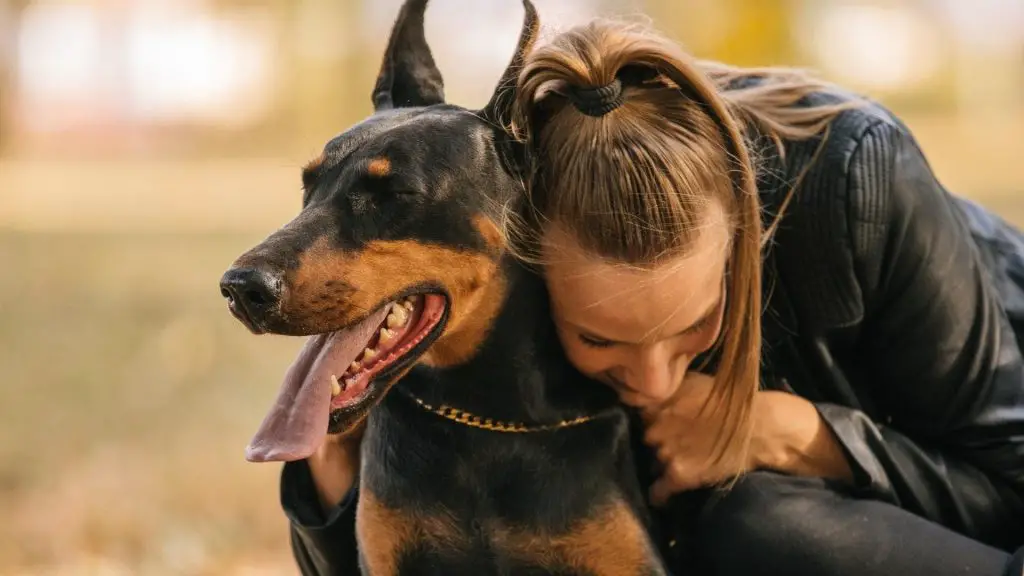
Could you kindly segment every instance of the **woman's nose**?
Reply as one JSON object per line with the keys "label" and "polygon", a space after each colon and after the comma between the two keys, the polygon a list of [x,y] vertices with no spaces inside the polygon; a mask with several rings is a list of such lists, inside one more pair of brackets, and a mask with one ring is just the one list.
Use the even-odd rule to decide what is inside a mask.
{"label": "woman's nose", "polygon": [[661,351],[656,349],[646,351],[637,358],[634,369],[630,371],[629,387],[653,399],[661,400],[666,398],[674,392],[685,375],[685,369],[681,372],[676,367],[677,363]]}

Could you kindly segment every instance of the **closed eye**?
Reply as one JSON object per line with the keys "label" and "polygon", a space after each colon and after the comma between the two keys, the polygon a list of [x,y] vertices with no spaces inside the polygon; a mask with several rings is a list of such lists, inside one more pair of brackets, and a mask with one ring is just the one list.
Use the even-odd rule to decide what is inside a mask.
{"label": "closed eye", "polygon": [[586,345],[595,348],[608,348],[616,345],[616,342],[593,337],[581,333],[578,336],[581,342]]}
{"label": "closed eye", "polygon": [[[709,314],[695,324],[678,334],[677,337],[693,336],[702,332],[712,326],[717,319],[715,314]],[[585,333],[578,333],[578,339],[585,345],[594,348],[611,348],[621,343],[605,339],[589,335]]]}
{"label": "closed eye", "polygon": [[717,318],[713,315],[708,315],[697,323],[685,330],[681,335],[690,335],[698,333],[710,327]]}
{"label": "closed eye", "polygon": [[371,176],[367,175],[362,177],[357,184],[357,188],[364,191],[373,197],[417,196],[422,194],[417,186],[415,181],[411,181],[407,178],[399,177],[396,173],[383,176]]}

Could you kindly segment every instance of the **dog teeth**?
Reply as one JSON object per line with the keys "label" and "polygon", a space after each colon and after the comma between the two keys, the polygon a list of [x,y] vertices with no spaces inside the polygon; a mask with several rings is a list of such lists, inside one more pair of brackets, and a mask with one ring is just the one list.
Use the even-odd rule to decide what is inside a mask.
{"label": "dog teeth", "polygon": [[332,374],[331,377],[332,393],[332,397],[338,396],[344,389],[340,383],[337,376]]}
{"label": "dog teeth", "polygon": [[401,303],[401,307],[410,312],[414,309],[415,306],[411,299],[406,299]]}
{"label": "dog teeth", "polygon": [[409,317],[409,311],[401,306],[396,305],[392,306],[392,310],[387,317],[387,328],[394,329],[405,325]]}
{"label": "dog teeth", "polygon": [[369,360],[373,358],[377,355],[377,351],[370,348],[366,348],[363,352],[362,356],[364,360]]}
{"label": "dog teeth", "polygon": [[394,339],[396,334],[387,328],[381,328],[379,335],[379,344],[386,344]]}
{"label": "dog teeth", "polygon": [[349,373],[355,373],[361,370],[362,368],[361,364],[357,361],[353,361],[350,365],[348,369]]}

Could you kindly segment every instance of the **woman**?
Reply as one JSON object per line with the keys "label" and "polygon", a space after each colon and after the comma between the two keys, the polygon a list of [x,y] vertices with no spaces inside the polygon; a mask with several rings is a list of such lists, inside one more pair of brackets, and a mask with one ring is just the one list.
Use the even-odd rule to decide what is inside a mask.
{"label": "woman", "polygon": [[[532,152],[535,171],[526,216],[509,234],[524,257],[544,267],[559,333],[570,360],[582,371],[616,390],[643,427],[642,479],[656,461],[659,473],[647,481],[664,528],[675,539],[678,571],[724,574],[1021,574],[1024,559],[1024,484],[1024,362],[1018,340],[1024,336],[1024,236],[972,204],[953,198],[938,184],[908,129],[884,109],[790,71],[744,71],[693,61],[665,38],[614,23],[593,23],[564,33],[530,55],[519,80],[518,125]],[[315,457],[285,466],[281,499],[292,521],[294,552],[305,574],[354,573],[353,500],[357,445],[330,438]]]}

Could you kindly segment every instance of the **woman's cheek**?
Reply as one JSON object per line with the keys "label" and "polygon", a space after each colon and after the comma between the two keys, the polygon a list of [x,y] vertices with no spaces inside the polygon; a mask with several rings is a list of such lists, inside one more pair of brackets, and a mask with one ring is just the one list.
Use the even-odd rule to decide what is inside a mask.
{"label": "woman's cheek", "polygon": [[593,376],[602,370],[591,354],[592,350],[581,342],[575,333],[565,330],[561,326],[556,326],[558,335],[565,353],[570,362],[581,372],[589,376]]}
{"label": "woman's cheek", "polygon": [[581,372],[592,377],[597,375],[605,371],[609,368],[607,360],[599,351],[593,350],[579,342],[575,344],[565,345],[566,354],[571,363]]}

